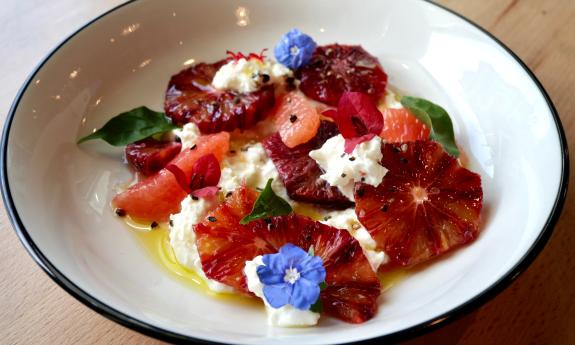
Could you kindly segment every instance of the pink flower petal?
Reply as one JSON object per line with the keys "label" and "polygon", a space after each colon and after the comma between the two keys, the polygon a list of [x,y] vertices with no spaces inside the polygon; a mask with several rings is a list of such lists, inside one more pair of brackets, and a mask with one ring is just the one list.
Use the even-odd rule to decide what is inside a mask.
{"label": "pink flower petal", "polygon": [[344,138],[350,138],[359,137],[371,133],[379,135],[383,128],[383,116],[371,99],[368,95],[360,92],[344,92],[338,103],[338,107],[336,115],[332,110],[325,111],[323,115],[333,118],[337,125],[340,132]]}
{"label": "pink flower petal", "polygon": [[375,137],[376,135],[372,133],[371,133],[358,137],[350,138],[346,138],[345,142],[344,151],[345,153],[350,154],[352,153],[356,146],[362,143],[363,142],[368,141]]}
{"label": "pink flower petal", "polygon": [[192,170],[190,185],[191,190],[196,190],[208,186],[216,186],[220,180],[221,174],[220,166],[219,162],[216,157],[212,154],[208,154],[199,158],[194,164]]}
{"label": "pink flower petal", "polygon": [[203,198],[212,197],[216,195],[220,189],[216,186],[209,186],[203,188],[192,191],[191,195],[195,197]]}

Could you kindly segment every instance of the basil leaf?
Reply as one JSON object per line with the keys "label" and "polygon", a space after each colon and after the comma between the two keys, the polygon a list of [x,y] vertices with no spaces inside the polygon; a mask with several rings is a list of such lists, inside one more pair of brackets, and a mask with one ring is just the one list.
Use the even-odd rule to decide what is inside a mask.
{"label": "basil leaf", "polygon": [[436,141],[441,144],[446,151],[451,155],[457,158],[459,155],[459,151],[455,142],[455,140],[452,122],[447,112],[441,107],[427,100],[415,97],[403,96],[401,99],[401,104],[410,111],[430,129],[430,139]]}
{"label": "basil leaf", "polygon": [[[322,313],[323,311],[323,304],[320,297],[319,297],[317,301],[313,304],[311,305],[309,310],[316,313]],[[319,284],[320,290],[321,291],[323,291],[327,286],[327,285],[324,280],[324,282],[323,282]]]}
{"label": "basil leaf", "polygon": [[120,114],[111,119],[101,128],[95,132],[87,136],[80,139],[76,144],[80,144],[88,140],[101,139],[115,146],[123,146],[146,138],[156,134],[169,131],[178,127],[173,124],[163,113],[154,111],[144,106]]}
{"label": "basil leaf", "polygon": [[243,218],[239,223],[243,225],[255,220],[265,218],[272,216],[277,216],[290,214],[292,211],[290,204],[280,197],[275,194],[271,187],[272,179],[269,179],[265,187],[256,200],[251,213]]}
{"label": "basil leaf", "polygon": [[315,303],[311,305],[309,310],[312,312],[318,313],[322,313],[323,311],[323,304],[320,298],[318,298],[318,299]]}

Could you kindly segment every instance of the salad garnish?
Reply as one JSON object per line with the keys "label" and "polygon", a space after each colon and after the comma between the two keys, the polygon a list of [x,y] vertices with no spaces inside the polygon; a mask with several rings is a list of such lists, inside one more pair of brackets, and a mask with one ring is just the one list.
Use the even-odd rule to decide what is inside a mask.
{"label": "salad garnish", "polygon": [[308,253],[301,248],[290,243],[287,243],[279,249],[279,253],[263,255],[262,261],[265,264],[257,267],[257,273],[260,280],[264,285],[263,293],[267,302],[274,308],[279,308],[289,304],[300,310],[309,310],[319,299],[321,289],[319,285],[325,282],[326,272],[321,258]]}
{"label": "salad garnish", "polygon": [[307,64],[310,60],[317,46],[314,40],[310,36],[303,33],[299,30],[294,28],[284,34],[274,49],[275,58],[280,63],[291,69],[297,69]]}
{"label": "salad garnish", "polygon": [[338,104],[338,108],[326,110],[322,114],[331,118],[335,121],[342,136],[346,139],[345,146],[345,153],[350,154],[357,145],[365,141],[371,140],[375,136],[380,134],[383,128],[383,116],[374,103],[369,95],[359,92],[344,92]]}
{"label": "salad garnish", "polygon": [[288,202],[275,194],[271,186],[273,179],[269,179],[267,182],[265,187],[256,200],[250,214],[241,219],[240,224],[244,225],[254,220],[267,218],[273,216],[287,215],[293,212],[292,208]]}
{"label": "salad garnish", "polygon": [[114,146],[123,146],[149,137],[158,134],[167,132],[177,128],[165,115],[164,113],[151,110],[144,105],[118,115],[109,120],[102,128],[91,134],[80,139],[77,143],[80,144],[88,140],[101,139]]}
{"label": "salad garnish", "polygon": [[427,100],[420,98],[408,96],[403,96],[401,99],[401,104],[412,112],[411,113],[431,129],[430,134],[430,139],[436,141],[441,144],[448,153],[456,158],[459,156],[459,151],[455,141],[453,126],[452,122],[447,112],[442,107]]}

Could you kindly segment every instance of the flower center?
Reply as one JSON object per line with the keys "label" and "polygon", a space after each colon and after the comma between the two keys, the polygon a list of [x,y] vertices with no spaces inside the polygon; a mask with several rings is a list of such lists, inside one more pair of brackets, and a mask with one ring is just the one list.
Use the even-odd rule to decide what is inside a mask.
{"label": "flower center", "polygon": [[296,56],[299,52],[299,48],[296,46],[294,45],[290,47],[290,53],[292,56]]}
{"label": "flower center", "polygon": [[424,188],[418,187],[414,187],[412,190],[412,194],[417,204],[421,204],[426,201],[428,201],[428,197],[427,192]]}
{"label": "flower center", "polygon": [[292,284],[293,284],[300,278],[300,274],[297,270],[296,268],[291,268],[291,267],[285,270],[284,281],[285,282]]}

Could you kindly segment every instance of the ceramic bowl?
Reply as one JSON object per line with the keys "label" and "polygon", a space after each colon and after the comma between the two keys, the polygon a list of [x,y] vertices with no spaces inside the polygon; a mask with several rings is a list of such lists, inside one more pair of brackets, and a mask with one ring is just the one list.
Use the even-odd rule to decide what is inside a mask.
{"label": "ceramic bowl", "polygon": [[[352,342],[375,338],[396,339],[436,326],[474,307],[499,291],[527,267],[548,240],[564,202],[568,173],[567,145],[558,115],[545,91],[531,72],[509,49],[471,22],[430,2],[419,0],[310,1],[306,0],[276,1],[261,0],[227,1],[139,0],[123,4],[86,25],[58,46],[36,69],[20,91],[7,119],[2,140],[2,188],[5,204],[18,235],[34,259],[60,285],[83,303],[117,322],[147,334],[171,341],[191,340],[245,344],[307,344]],[[121,160],[122,150],[97,141],[79,147],[75,141],[120,112],[142,105],[160,110],[169,76],[197,61],[213,61],[224,56],[226,49],[248,52],[273,47],[282,34],[294,26],[311,35],[321,44],[334,43],[359,44],[378,57],[397,89],[432,100],[446,108],[453,118],[457,140],[471,159],[471,169],[481,174],[485,199],[481,235],[474,243],[421,270],[410,273],[382,295],[376,317],[362,325],[351,325],[325,317],[318,327],[303,329],[281,329],[266,326],[264,309],[212,298],[174,279],[152,260],[136,238],[114,214],[109,204],[118,183],[130,180],[130,173]]]}

